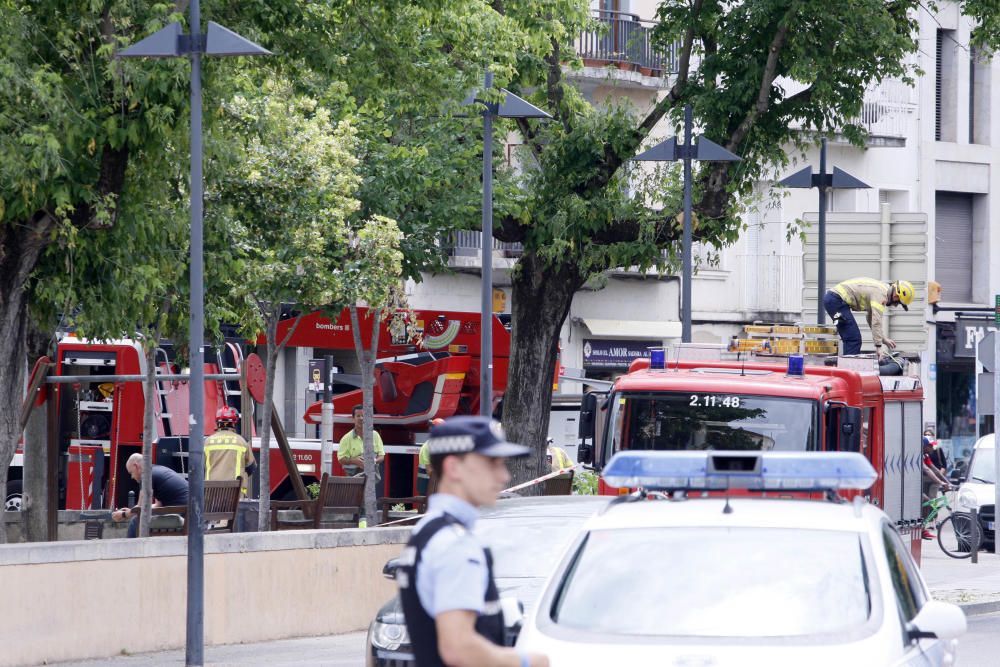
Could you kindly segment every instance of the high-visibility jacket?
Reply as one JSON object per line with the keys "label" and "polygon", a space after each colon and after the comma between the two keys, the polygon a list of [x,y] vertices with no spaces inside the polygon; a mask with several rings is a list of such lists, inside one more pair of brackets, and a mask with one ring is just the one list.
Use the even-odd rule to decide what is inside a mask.
{"label": "high-visibility jacket", "polygon": [[574,465],[568,455],[561,447],[555,446],[548,446],[548,453],[551,458],[551,470],[554,472],[560,470],[571,468]]}
{"label": "high-visibility jacket", "polygon": [[883,328],[883,319],[891,288],[889,284],[875,279],[860,277],[847,280],[836,285],[833,289],[853,311],[866,313],[866,317],[876,346],[882,345],[884,337]]}
{"label": "high-visibility jacket", "polygon": [[251,447],[240,435],[230,430],[220,430],[206,439],[204,445],[205,469],[205,481],[226,481],[236,479],[241,479],[241,491],[244,498],[248,496],[248,481],[246,473],[246,468],[255,464],[255,459]]}

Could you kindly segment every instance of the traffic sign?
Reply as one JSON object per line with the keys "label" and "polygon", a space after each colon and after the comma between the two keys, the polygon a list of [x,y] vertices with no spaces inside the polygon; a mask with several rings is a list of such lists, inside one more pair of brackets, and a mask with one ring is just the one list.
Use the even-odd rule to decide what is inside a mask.
{"label": "traffic sign", "polygon": [[995,346],[995,332],[989,331],[983,337],[978,344],[978,361],[983,365],[985,373],[992,373],[996,371]]}

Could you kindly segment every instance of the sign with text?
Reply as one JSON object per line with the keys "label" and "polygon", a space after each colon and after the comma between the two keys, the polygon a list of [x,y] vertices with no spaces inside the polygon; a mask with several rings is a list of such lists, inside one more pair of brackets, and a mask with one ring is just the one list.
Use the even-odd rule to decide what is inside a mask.
{"label": "sign with text", "polygon": [[988,332],[995,332],[998,328],[991,319],[977,319],[961,318],[955,320],[955,348],[954,357],[974,358],[976,354],[976,346]]}
{"label": "sign with text", "polygon": [[652,340],[591,339],[584,339],[583,354],[583,368],[588,369],[604,369],[623,370],[627,369],[631,362],[638,358],[650,358],[650,347],[662,347],[662,341]]}

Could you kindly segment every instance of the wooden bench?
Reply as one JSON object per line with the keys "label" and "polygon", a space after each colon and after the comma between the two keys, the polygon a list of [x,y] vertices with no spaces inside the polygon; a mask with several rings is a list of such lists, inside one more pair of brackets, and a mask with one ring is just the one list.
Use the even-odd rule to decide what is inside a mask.
{"label": "wooden bench", "polygon": [[[204,481],[203,512],[203,519],[208,525],[203,532],[207,533],[234,532],[236,517],[241,491],[241,480],[234,479],[225,481]],[[185,506],[162,506],[153,508],[150,523],[150,536],[177,535],[186,535],[188,531],[187,511],[189,507]],[[226,525],[217,525],[226,520]]]}
{"label": "wooden bench", "polygon": [[571,495],[573,486],[573,480],[575,472],[572,468],[559,475],[544,481],[543,495]]}
{"label": "wooden bench", "polygon": [[343,528],[357,527],[363,511],[365,476],[337,477],[324,473],[318,497],[314,500],[271,501],[271,522],[272,530],[296,529]]}

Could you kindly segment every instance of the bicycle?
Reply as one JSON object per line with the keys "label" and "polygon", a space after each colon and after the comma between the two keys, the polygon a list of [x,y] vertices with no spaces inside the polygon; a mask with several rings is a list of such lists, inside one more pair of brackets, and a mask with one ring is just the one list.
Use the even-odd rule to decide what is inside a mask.
{"label": "bicycle", "polygon": [[[978,551],[982,543],[983,533],[978,521],[969,513],[952,511],[949,500],[947,495],[942,495],[924,502],[922,506],[930,508],[928,515],[923,524],[925,530],[932,526],[936,530],[938,543],[943,552],[950,557],[958,559],[970,558],[974,551]],[[939,522],[935,523],[938,515],[945,511],[949,514]]]}

